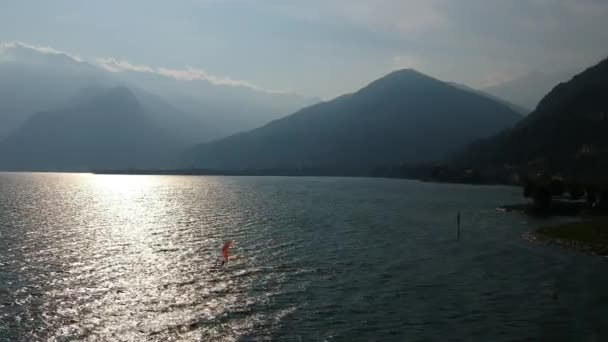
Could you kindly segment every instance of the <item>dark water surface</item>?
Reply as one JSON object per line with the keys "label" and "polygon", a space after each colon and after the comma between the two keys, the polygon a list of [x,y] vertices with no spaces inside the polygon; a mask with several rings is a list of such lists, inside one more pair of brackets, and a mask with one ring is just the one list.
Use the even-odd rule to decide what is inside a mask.
{"label": "dark water surface", "polygon": [[[120,340],[190,340],[401,341],[608,341],[608,260],[549,247],[532,246],[518,238],[521,233],[540,225],[519,214],[495,212],[497,205],[522,201],[520,188],[428,184],[401,180],[324,178],[133,176],[0,173],[0,341]],[[233,239],[233,258],[225,269],[216,268],[222,244],[225,239]],[[462,211],[462,237],[456,241],[456,211]]]}

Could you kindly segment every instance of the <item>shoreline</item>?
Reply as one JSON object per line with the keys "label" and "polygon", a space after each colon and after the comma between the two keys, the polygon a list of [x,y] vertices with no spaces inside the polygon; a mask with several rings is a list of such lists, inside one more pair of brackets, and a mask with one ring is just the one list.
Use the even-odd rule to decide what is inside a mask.
{"label": "shoreline", "polygon": [[[541,232],[538,230],[525,232],[520,236],[523,240],[533,244],[548,246],[556,246],[560,248],[577,251],[589,255],[605,257],[608,257],[608,244],[585,242],[577,240],[549,236]],[[553,228],[540,228],[543,229],[555,229]]]}
{"label": "shoreline", "polygon": [[[454,185],[462,185],[480,187],[520,187],[520,185],[507,183],[495,182],[488,182],[484,183],[476,182],[450,182],[427,178],[411,177],[399,177],[377,176],[362,172],[344,173],[322,172],[315,172],[305,173],[289,170],[267,171],[269,170],[233,170],[181,169],[159,170],[152,169],[114,170],[63,170],[59,171],[45,170],[4,170],[0,169],[0,173],[28,173],[69,174],[113,175],[154,176],[208,176],[247,177],[251,176],[264,177],[316,177],[339,178],[364,178],[405,180],[416,181],[424,183]],[[517,211],[502,205],[501,209],[508,209],[505,211]]]}

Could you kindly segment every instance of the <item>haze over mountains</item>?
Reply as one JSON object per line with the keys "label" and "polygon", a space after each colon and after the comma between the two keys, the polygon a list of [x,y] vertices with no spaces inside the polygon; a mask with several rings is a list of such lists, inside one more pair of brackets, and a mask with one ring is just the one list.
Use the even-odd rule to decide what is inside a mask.
{"label": "haze over mountains", "polygon": [[204,137],[199,134],[197,142],[214,139],[260,126],[272,120],[279,118],[305,106],[313,104],[320,100],[313,98],[307,98],[287,93],[275,93],[257,90],[244,86],[233,86],[213,84],[207,81],[195,79],[186,81],[169,78],[165,76],[147,72],[128,71],[111,74],[127,84],[131,84],[155,94],[161,95],[163,99],[183,112],[194,114],[205,128],[207,132]]}
{"label": "haze over mountains", "polygon": [[[105,69],[60,52],[43,50],[19,43],[1,44],[0,51],[0,139],[12,133],[32,115],[37,112],[69,106],[81,89],[92,87],[114,87],[123,85],[129,87],[147,109],[162,107],[166,110],[165,116],[171,119],[172,124],[180,126],[180,137],[194,143],[213,139],[245,129],[250,129],[287,114],[307,105],[314,103],[316,99],[303,97],[292,94],[268,92],[245,86],[215,84],[201,79],[189,80],[178,80],[174,78],[142,71],[109,72]],[[147,104],[153,96],[153,103]]]}
{"label": "haze over mountains", "polygon": [[344,95],[333,100],[308,107],[282,119],[276,120],[260,128],[199,146],[191,152],[191,163],[197,167],[227,169],[303,168],[321,168],[347,170],[369,170],[379,164],[399,162],[418,163],[441,159],[477,139],[490,136],[516,123],[522,116],[508,107],[488,97],[450,85],[412,70],[400,70],[392,73],[372,83],[355,93]]}
{"label": "haze over mountains", "polygon": [[484,92],[505,100],[523,108],[529,113],[533,111],[543,97],[547,94],[559,83],[567,81],[577,73],[572,70],[566,71],[553,73],[531,72],[512,80],[482,89]]}
{"label": "haze over mountains", "polygon": [[0,145],[0,153],[3,157],[0,164],[5,169],[14,170],[89,171],[96,168],[123,167],[158,167],[170,163],[171,152],[175,152],[184,147],[166,134],[163,128],[148,117],[143,107],[132,92],[124,86],[105,90],[91,92],[78,103],[66,108],[37,113],[30,117],[24,126],[13,134]]}
{"label": "haze over mountains", "polygon": [[45,51],[18,43],[0,48],[0,170],[86,171],[100,169],[154,169],[199,168],[222,170],[312,169],[333,171],[337,174],[368,174],[374,167],[399,164],[413,165],[446,160],[473,143],[466,153],[460,154],[454,166],[481,168],[523,165],[538,159],[559,170],[574,162],[602,159],[608,154],[608,142],[605,138],[606,96],[608,73],[606,60],[575,77],[569,83],[548,85],[550,77],[532,76],[490,89],[494,93],[526,89],[529,96],[543,88],[554,88],[531,115],[523,120],[526,110],[515,104],[491,94],[461,84],[444,82],[410,69],[395,71],[350,94],[307,106],[316,100],[291,94],[264,91],[245,84],[218,84],[202,79],[182,80],[143,68],[131,66],[123,70],[109,70],[83,61],[76,57],[55,51]]}
{"label": "haze over mountains", "polygon": [[94,85],[104,86],[109,80],[90,65],[78,62],[65,55],[42,54],[32,50],[22,49],[16,50],[6,49],[0,53],[0,139],[4,138],[18,129],[33,113],[58,107],[63,105],[72,98],[82,89]]}
{"label": "haze over mountains", "polygon": [[478,141],[456,160],[456,165],[480,169],[502,168],[506,165],[522,167],[539,167],[555,172],[577,177],[596,177],[605,175],[608,169],[608,59],[607,59],[575,76],[569,81],[558,85],[541,101],[536,110],[513,128],[487,140]]}
{"label": "haze over mountains", "polygon": [[519,114],[525,115],[529,114],[531,110],[527,108],[504,99],[481,90],[475,89],[466,85],[454,82],[449,82],[449,84],[466,91],[475,93],[484,97],[488,97],[494,101],[499,102],[507,106],[516,112],[521,113]]}

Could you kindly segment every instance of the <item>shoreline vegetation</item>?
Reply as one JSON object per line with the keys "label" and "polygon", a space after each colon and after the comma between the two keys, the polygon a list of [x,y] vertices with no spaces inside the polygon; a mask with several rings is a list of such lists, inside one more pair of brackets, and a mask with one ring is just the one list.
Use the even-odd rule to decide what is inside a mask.
{"label": "shoreline vegetation", "polygon": [[535,231],[522,234],[523,239],[532,243],[546,245],[553,245],[582,252],[593,255],[604,256],[608,256],[608,218],[605,217],[600,219],[584,219],[583,221],[564,224],[556,226],[544,227],[540,228]]}
{"label": "shoreline vegetation", "polygon": [[543,217],[560,216],[580,218],[580,221],[554,226],[542,227],[522,235],[523,240],[546,245],[555,245],[580,251],[588,254],[606,256],[608,255],[608,184],[603,177],[564,177],[550,173],[538,172],[525,178],[523,186],[523,196],[531,201],[526,205],[520,205],[506,206],[501,209],[507,211],[515,210],[523,212],[531,216]]}

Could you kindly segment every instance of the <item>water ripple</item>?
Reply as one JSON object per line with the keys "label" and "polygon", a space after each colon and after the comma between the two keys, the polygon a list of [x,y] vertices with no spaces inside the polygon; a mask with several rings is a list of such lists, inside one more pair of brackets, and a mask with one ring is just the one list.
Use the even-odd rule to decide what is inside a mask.
{"label": "water ripple", "polygon": [[[52,174],[0,174],[0,310],[0,340],[22,341],[107,340],[115,341],[360,340],[589,340],[606,336],[608,298],[604,290],[608,284],[606,263],[588,257],[528,246],[517,237],[532,224],[515,215],[498,217],[494,207],[520,198],[518,189],[435,185],[393,180],[300,178],[108,176]],[[234,240],[229,263],[221,268],[219,250],[226,239]],[[454,212],[463,211],[462,241],[454,240]],[[559,301],[551,296],[559,290]]]}

